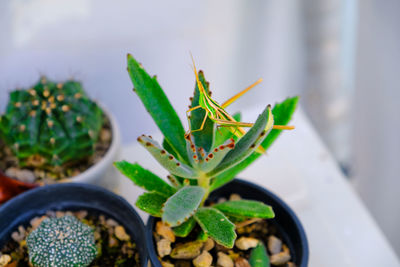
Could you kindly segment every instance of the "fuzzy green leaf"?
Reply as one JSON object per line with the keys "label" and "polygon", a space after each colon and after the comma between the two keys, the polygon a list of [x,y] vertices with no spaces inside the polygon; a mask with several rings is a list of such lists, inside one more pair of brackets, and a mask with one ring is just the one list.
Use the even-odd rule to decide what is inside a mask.
{"label": "fuzzy green leaf", "polygon": [[232,216],[241,216],[251,218],[262,218],[267,219],[274,218],[275,215],[271,206],[265,204],[259,201],[249,200],[236,200],[234,201],[228,201],[213,205],[213,207],[223,212],[224,214]]}
{"label": "fuzzy green leaf", "polygon": [[156,192],[153,192],[149,193],[145,193],[139,196],[135,204],[138,208],[146,212],[155,217],[161,217],[163,204],[167,201],[167,197]]}
{"label": "fuzzy green leaf", "polygon": [[270,106],[267,106],[265,110],[259,115],[255,123],[245,135],[241,138],[239,140],[235,146],[235,148],[228,153],[217,167],[208,173],[209,177],[213,177],[224,171],[233,167],[240,162],[253,153],[253,152],[266,137],[268,133],[271,129],[273,125],[273,118]]}
{"label": "fuzzy green leaf", "polygon": [[252,249],[249,261],[251,267],[268,267],[270,266],[270,262],[266,249],[265,245],[261,242],[259,242],[259,243],[256,247]]}
{"label": "fuzzy green leaf", "polygon": [[205,189],[199,186],[186,186],[177,191],[174,195],[169,198],[165,204],[163,211],[162,220],[170,226],[173,227],[177,226],[183,223],[189,219],[195,213],[201,202],[205,194]]}
{"label": "fuzzy green leaf", "polygon": [[201,230],[198,235],[196,239],[196,240],[203,241],[203,242],[207,241],[208,237],[208,233],[207,235],[203,230]]}
{"label": "fuzzy green leaf", "polygon": [[[214,147],[216,147],[224,143],[230,138],[234,138],[235,141],[237,141],[237,136],[230,131],[227,127],[218,127],[216,132],[215,137]],[[242,113],[238,112],[232,115],[232,116],[236,121],[240,122],[241,120],[241,114]]]}
{"label": "fuzzy green leaf", "polygon": [[131,179],[133,183],[142,188],[148,191],[152,192],[156,192],[167,197],[173,195],[176,191],[176,189],[167,183],[159,177],[148,170],[145,169],[136,163],[133,164],[126,161],[120,161],[114,163],[115,167],[124,175]]}
{"label": "fuzzy green leaf", "polygon": [[140,98],[146,109],[152,117],[162,133],[175,152],[181,157],[183,161],[188,162],[188,158],[186,152],[186,147],[184,137],[185,132],[182,124],[179,118],[163,90],[162,90],[155,77],[151,77],[138,62],[134,59],[132,55],[128,54],[127,60],[128,62],[128,71],[134,86],[134,90]]}
{"label": "fuzzy green leaf", "polygon": [[[192,133],[194,137],[195,143],[197,147],[201,147],[208,152],[213,146],[214,139],[215,133],[215,124],[211,119],[207,118],[202,131],[197,131]],[[192,111],[190,118],[190,129],[195,130],[200,128],[206,114],[205,110],[201,108]],[[191,103],[191,107],[195,107],[199,105],[199,99],[200,95],[198,86],[196,80],[194,95]],[[207,93],[209,93],[209,84],[206,80],[202,71],[198,72],[199,79]]]}
{"label": "fuzzy green leaf", "polygon": [[[262,155],[261,153],[253,152],[250,156],[232,168],[218,175],[214,181],[211,186],[211,191],[216,189],[231,181],[235,176],[246,168]],[[294,112],[296,109],[299,97],[294,97],[287,99],[281,103],[277,103],[272,110],[272,113],[274,117],[274,124],[279,125],[287,125],[290,121]],[[266,151],[277,138],[281,134],[282,130],[273,129],[264,140],[261,145]]]}
{"label": "fuzzy green leaf", "polygon": [[180,158],[178,156],[172,147],[168,142],[167,139],[164,138],[162,143],[162,147],[168,152],[176,158]]}
{"label": "fuzzy green leaf", "polygon": [[211,151],[207,154],[207,155],[198,165],[199,170],[203,171],[204,172],[208,172],[212,170],[217,166],[218,166],[228,153],[234,149],[235,147],[235,142],[233,138],[231,138],[222,145],[216,147]]}
{"label": "fuzzy green leaf", "polygon": [[185,237],[192,231],[196,224],[196,222],[193,217],[190,217],[187,221],[176,227],[173,227],[172,229],[175,235],[179,237]]}
{"label": "fuzzy green leaf", "polygon": [[140,144],[149,151],[158,162],[166,169],[172,174],[177,176],[184,177],[190,179],[196,179],[198,176],[197,171],[191,167],[178,160],[172,155],[165,150],[155,141],[150,137],[143,135],[137,139]]}
{"label": "fuzzy green leaf", "polygon": [[231,248],[233,247],[236,238],[235,225],[231,222],[229,220],[222,212],[216,209],[209,207],[203,207],[198,210],[194,216],[194,217],[201,227],[204,232],[218,243],[226,247]]}

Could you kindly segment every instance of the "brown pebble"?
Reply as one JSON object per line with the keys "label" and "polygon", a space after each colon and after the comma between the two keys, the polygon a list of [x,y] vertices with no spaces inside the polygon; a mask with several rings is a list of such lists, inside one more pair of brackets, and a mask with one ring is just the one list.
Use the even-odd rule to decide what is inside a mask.
{"label": "brown pebble", "polygon": [[94,235],[95,240],[99,240],[101,238],[101,234],[97,231],[96,232],[95,230]]}
{"label": "brown pebble", "polygon": [[233,267],[234,265],[233,260],[227,255],[221,252],[218,252],[217,256],[218,254],[217,266],[224,267]]}
{"label": "brown pebble", "polygon": [[172,243],[175,242],[176,239],[174,234],[171,228],[163,223],[162,221],[158,221],[156,224],[156,233],[172,242]]}
{"label": "brown pebble", "polygon": [[170,254],[172,249],[171,248],[171,241],[167,239],[163,238],[157,242],[157,247],[158,255],[162,258]]}
{"label": "brown pebble", "polygon": [[106,225],[110,227],[114,227],[118,226],[118,224],[115,220],[111,219],[107,219],[106,221]]}
{"label": "brown pebble", "polygon": [[213,259],[213,258],[209,252],[205,251],[204,251],[192,261],[194,266],[197,267],[210,267],[212,263]]}
{"label": "brown pebble", "polygon": [[282,241],[280,239],[273,235],[271,235],[268,240],[268,248],[270,252],[272,255],[281,252],[282,246]]}
{"label": "brown pebble", "polygon": [[227,199],[223,197],[222,197],[218,199],[217,203],[222,203],[227,201]]}
{"label": "brown pebble", "polygon": [[109,247],[114,247],[118,246],[118,240],[115,238],[111,236],[109,238]]}
{"label": "brown pebble", "polygon": [[193,259],[199,255],[200,255],[201,250],[204,242],[200,241],[194,241],[190,242],[177,244],[170,254],[171,258],[178,259]]}
{"label": "brown pebble", "polygon": [[[164,267],[174,267],[174,264],[173,264],[169,262],[161,261],[161,266]],[[149,266],[151,266],[150,263]]]}
{"label": "brown pebble", "polygon": [[26,169],[21,169],[14,167],[9,167],[5,172],[6,175],[10,177],[12,177],[20,181],[28,183],[34,183],[36,179],[36,177],[33,171]]}
{"label": "brown pebble", "polygon": [[67,211],[66,210],[65,215],[74,216],[74,215],[71,211]]}
{"label": "brown pebble", "polygon": [[32,226],[32,230],[35,230],[38,226],[39,228],[39,226],[43,220],[47,218],[47,216],[40,216],[42,217],[37,217],[33,218],[30,222],[31,228]]}
{"label": "brown pebble", "polygon": [[253,248],[257,246],[259,242],[259,240],[255,238],[251,237],[245,237],[243,236],[236,240],[235,244],[238,249],[243,250],[248,250],[249,248]]}
{"label": "brown pebble", "polygon": [[215,243],[212,239],[208,238],[204,244],[203,250],[208,251],[209,251],[214,248],[215,244]]}
{"label": "brown pebble", "polygon": [[272,255],[270,258],[270,260],[271,264],[276,265],[282,265],[289,261],[290,259],[290,255],[285,253],[286,252],[280,252],[280,253]]}
{"label": "brown pebble", "polygon": [[108,129],[102,129],[100,133],[100,140],[103,142],[110,142],[112,137],[111,131]]}
{"label": "brown pebble", "polygon": [[61,211],[56,211],[55,214],[57,218],[63,217],[65,214],[65,212]]}
{"label": "brown pebble", "polygon": [[251,267],[251,266],[247,260],[244,258],[240,257],[236,259],[235,262],[235,267]]}
{"label": "brown pebble", "polygon": [[82,220],[83,219],[87,216],[88,212],[86,210],[82,210],[77,212],[76,211],[75,215],[78,219]]}
{"label": "brown pebble", "polygon": [[23,226],[19,226],[17,231],[13,232],[11,235],[12,239],[17,242],[20,242],[24,240],[26,235],[26,232],[24,227]]}
{"label": "brown pebble", "polygon": [[230,202],[231,201],[241,200],[242,199],[240,195],[238,194],[234,194],[236,193],[232,194],[231,194],[229,198]]}
{"label": "brown pebble", "polygon": [[1,254],[0,261],[0,266],[6,266],[10,263],[12,259],[10,255],[6,254],[2,255]]}
{"label": "brown pebble", "polygon": [[126,232],[124,227],[119,225],[120,226],[115,227],[115,235],[119,240],[124,241],[129,241],[130,239],[130,237]]}
{"label": "brown pebble", "polygon": [[237,223],[236,226],[237,229],[240,228],[244,227],[251,224],[262,221],[262,219],[258,218],[253,218],[248,220],[247,220]]}
{"label": "brown pebble", "polygon": [[287,246],[285,245],[283,245],[283,251],[279,253],[275,254],[270,257],[270,260],[271,264],[278,265],[282,265],[286,263],[291,259],[290,252]]}

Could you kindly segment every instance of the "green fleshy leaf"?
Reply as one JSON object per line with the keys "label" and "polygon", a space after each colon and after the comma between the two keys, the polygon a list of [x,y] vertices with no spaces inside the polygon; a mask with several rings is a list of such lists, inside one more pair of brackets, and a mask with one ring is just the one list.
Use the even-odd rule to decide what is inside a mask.
{"label": "green fleshy leaf", "polygon": [[179,158],[177,154],[176,153],[176,152],[168,142],[167,139],[164,138],[162,143],[162,147],[168,152],[176,158]]}
{"label": "green fleshy leaf", "polygon": [[251,218],[260,218],[267,219],[274,218],[275,215],[271,206],[265,204],[259,201],[249,200],[236,200],[234,201],[228,201],[214,205],[213,207],[223,212],[224,214],[232,216],[241,216]]}
{"label": "green fleshy leaf", "polygon": [[226,247],[231,248],[233,247],[236,238],[235,225],[220,211],[211,207],[203,207],[198,210],[194,216],[194,217],[205,233],[212,238],[218,243]]}
{"label": "green fleshy leaf", "polygon": [[175,235],[176,236],[181,237],[185,237],[192,231],[196,224],[196,222],[193,217],[190,217],[187,221],[176,227],[173,227],[172,229]]}
{"label": "green fleshy leaf", "polygon": [[267,106],[265,110],[259,115],[255,123],[245,135],[241,138],[239,140],[235,146],[235,148],[228,153],[223,159],[221,163],[214,169],[210,172],[208,174],[209,177],[213,177],[224,171],[233,167],[240,162],[252,154],[256,150],[259,145],[267,136],[268,132],[272,129],[273,123],[273,118],[270,106]]}
{"label": "green fleshy leaf", "polygon": [[[197,147],[201,147],[208,152],[213,146],[214,138],[215,134],[215,124],[211,119],[207,118],[202,131],[198,131],[191,133],[193,134],[195,143]],[[190,126],[191,130],[195,130],[200,128],[206,114],[205,110],[201,108],[192,111],[190,118]],[[197,82],[195,82],[195,89],[194,94],[191,105],[193,107],[199,106],[199,98],[200,94]],[[202,71],[198,72],[199,79],[207,93],[209,92],[209,84],[206,80]]]}
{"label": "green fleshy leaf", "polygon": [[126,161],[120,161],[114,163],[115,167],[124,175],[131,179],[133,183],[142,188],[148,191],[152,192],[156,192],[166,197],[173,195],[176,191],[176,189],[167,183],[159,177],[151,172],[145,169],[136,163],[133,164]]}
{"label": "green fleshy leaf", "polygon": [[[217,176],[214,180],[211,186],[211,191],[216,189],[231,181],[233,179],[242,171],[251,164],[258,158],[263,154],[253,152],[250,156],[235,166]],[[299,97],[294,97],[287,99],[281,103],[277,103],[274,107],[272,111],[274,118],[274,124],[279,125],[287,125],[290,121],[296,109]],[[277,138],[281,134],[282,130],[273,129],[264,140],[261,145],[266,151]]]}
{"label": "green fleshy leaf", "polygon": [[139,196],[135,204],[138,208],[146,212],[155,217],[161,217],[162,215],[162,210],[163,204],[167,201],[167,197],[156,192],[153,192],[149,193],[145,193]]}
{"label": "green fleshy leaf", "polygon": [[[237,141],[238,137],[234,134],[226,127],[218,127],[216,131],[215,138],[214,147],[216,147],[223,144],[224,143],[230,138],[234,138],[235,141]],[[232,115],[232,116],[236,121],[240,122],[241,120],[241,114],[242,113],[238,112]]]}
{"label": "green fleshy leaf", "polygon": [[202,172],[208,172],[212,170],[217,166],[220,164],[227,154],[235,148],[235,142],[233,138],[231,138],[231,139],[225,142],[224,144],[214,148],[204,159],[203,161],[202,161],[198,164],[199,168]]}
{"label": "green fleshy leaf", "polygon": [[174,195],[169,198],[165,204],[162,217],[163,222],[167,224],[172,227],[178,226],[188,220],[195,213],[201,202],[205,194],[205,189],[199,186],[186,186],[177,191]]}
{"label": "green fleshy leaf", "polygon": [[252,249],[249,261],[251,267],[268,267],[270,266],[270,262],[265,245],[261,242],[259,242],[259,243],[256,247]]}
{"label": "green fleshy leaf", "polygon": [[134,86],[134,90],[140,98],[146,109],[152,117],[162,133],[175,152],[179,155],[184,162],[188,162],[188,158],[186,152],[186,147],[184,137],[185,132],[182,124],[176,112],[170,103],[170,102],[158,83],[155,77],[151,77],[138,62],[134,59],[132,55],[128,54],[127,60],[128,62],[128,68],[127,68]]}
{"label": "green fleshy leaf", "polygon": [[156,160],[166,169],[172,174],[177,176],[184,177],[190,179],[196,179],[198,176],[198,172],[191,167],[178,160],[162,148],[161,148],[159,144],[150,137],[143,135],[137,139],[140,144],[151,153]]}
{"label": "green fleshy leaf", "polygon": [[207,241],[208,237],[209,237],[208,234],[207,234],[202,230],[201,230],[196,239],[196,240],[203,241],[203,242]]}

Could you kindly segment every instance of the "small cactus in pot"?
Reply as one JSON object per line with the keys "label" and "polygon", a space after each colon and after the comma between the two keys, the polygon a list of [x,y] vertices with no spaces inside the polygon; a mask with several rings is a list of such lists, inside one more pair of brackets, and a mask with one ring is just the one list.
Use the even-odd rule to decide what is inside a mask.
{"label": "small cactus in pot", "polygon": [[63,167],[90,157],[94,152],[94,146],[98,139],[104,121],[102,109],[87,96],[79,82],[72,80],[61,83],[52,82],[43,77],[32,88],[12,91],[4,114],[0,116],[0,137],[18,161],[18,166],[25,167],[33,167],[43,169],[49,169],[55,172],[61,171]]}
{"label": "small cactus in pot", "polygon": [[82,267],[87,266],[96,258],[97,252],[97,248],[95,243],[94,232],[91,227],[81,222],[73,216],[69,215],[58,218],[46,218],[39,226],[39,227],[30,233],[26,241],[29,254],[29,259],[32,265],[36,267],[57,266],[61,267],[73,266]]}
{"label": "small cactus in pot", "polygon": [[[298,98],[289,98],[273,107],[267,105],[254,123],[241,122],[238,114],[232,116],[224,110],[226,105],[219,105],[210,95],[209,86],[202,71],[195,71],[196,79],[194,95],[191,99],[191,106],[188,112],[189,129],[186,133],[180,120],[155,78],[150,76],[132,56],[128,54],[128,69],[135,91],[163,134],[164,139],[161,145],[150,136],[143,135],[138,138],[138,142],[169,172],[168,183],[155,174],[136,163],[132,164],[126,161],[115,162],[116,167],[136,184],[147,191],[138,198],[136,206],[155,217],[159,217],[163,224],[171,228],[175,236],[184,238],[189,236],[197,224],[201,231],[197,239],[202,240],[212,239],[217,243],[228,248],[233,248],[237,236],[234,222],[257,218],[274,218],[273,208],[259,201],[241,199],[210,205],[206,201],[211,192],[229,182],[239,173],[263,154],[284,129],[293,129],[287,125],[296,107]],[[244,131],[242,127],[248,127],[249,131]],[[267,253],[255,253],[255,255],[263,255]],[[233,98],[225,102],[230,104]]]}

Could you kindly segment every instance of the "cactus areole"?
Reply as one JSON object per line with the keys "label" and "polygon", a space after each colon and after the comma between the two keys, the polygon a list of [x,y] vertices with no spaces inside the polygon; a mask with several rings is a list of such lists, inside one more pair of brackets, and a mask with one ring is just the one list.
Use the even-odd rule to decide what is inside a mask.
{"label": "cactus areole", "polygon": [[62,267],[73,266],[80,267],[87,266],[95,259],[97,252],[93,230],[87,225],[81,222],[73,216],[67,215],[60,218],[49,218],[44,220],[37,229],[32,232],[27,238],[27,244],[30,262],[36,267],[42,267],[53,266]]}
{"label": "cactus areole", "polygon": [[12,91],[6,111],[0,118],[0,137],[18,159],[20,166],[40,167],[53,166],[59,166],[74,161],[78,161],[88,157],[94,153],[94,145],[97,141],[103,122],[103,113],[97,104],[88,98],[80,83],[72,80],[62,83],[52,82],[43,77],[32,88]]}

